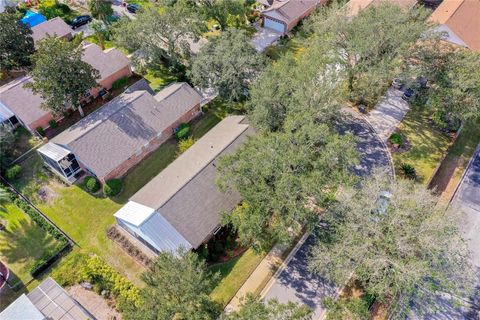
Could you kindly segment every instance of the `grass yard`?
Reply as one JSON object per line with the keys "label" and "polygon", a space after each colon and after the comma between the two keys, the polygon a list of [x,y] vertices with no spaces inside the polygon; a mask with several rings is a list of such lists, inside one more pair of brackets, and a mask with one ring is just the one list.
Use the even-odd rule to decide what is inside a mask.
{"label": "grass yard", "polygon": [[38,284],[31,276],[29,272],[32,265],[46,253],[57,249],[60,243],[49,234],[41,228],[26,214],[13,204],[7,206],[7,213],[0,213],[0,220],[6,225],[6,229],[0,232],[0,260],[10,269],[11,275],[8,282],[12,285],[19,285],[14,290],[7,288],[3,291],[0,297],[0,310],[1,310],[23,293],[26,288],[21,285]]}
{"label": "grass yard", "polygon": [[[84,38],[84,40],[98,45],[101,46],[99,41],[98,37],[94,35],[90,35],[90,36]],[[116,47],[113,41],[109,40],[104,40],[104,43],[105,49]],[[124,53],[128,54],[129,53],[125,51]],[[121,50],[121,48],[117,48],[120,50]]]}
{"label": "grass yard", "polygon": [[465,124],[456,140],[449,150],[434,178],[433,178],[430,186],[436,189],[443,199],[447,201],[450,199],[468,163],[480,141],[480,130],[478,130],[480,122],[475,122]]}
{"label": "grass yard", "polygon": [[167,85],[173,82],[177,81],[177,77],[171,73],[170,72],[167,68],[162,66],[160,69],[148,69],[147,73],[144,76],[144,77],[155,92],[159,92],[162,89]]}
{"label": "grass yard", "polygon": [[296,60],[306,49],[303,42],[304,40],[300,38],[294,37],[287,40],[279,40],[277,45],[271,45],[265,50],[265,54],[273,60],[277,60],[281,57],[288,52],[292,52]]}
{"label": "grass yard", "polygon": [[404,163],[412,165],[416,170],[419,183],[427,184],[431,178],[437,166],[438,166],[451,142],[451,137],[437,128],[430,122],[428,113],[421,110],[411,109],[399,126],[400,131],[404,134],[412,146],[409,151],[402,153],[392,153],[395,166],[397,172],[399,172],[401,164]]}
{"label": "grass yard", "polygon": [[253,249],[249,249],[241,255],[227,262],[215,265],[210,268],[213,273],[220,272],[220,279],[221,279],[210,295],[213,300],[223,306],[226,306],[262,260],[265,257],[266,253],[256,254]]}
{"label": "grass yard", "polygon": [[56,198],[51,203],[39,204],[38,207],[65,232],[77,242],[82,249],[89,252],[95,253],[103,258],[116,269],[127,276],[133,282],[139,284],[138,276],[144,269],[139,265],[117,245],[107,237],[106,230],[108,226],[114,224],[114,219],[113,214],[122,206],[108,198],[94,196],[86,192],[80,186],[67,186],[58,183],[54,183],[49,185],[56,194]]}

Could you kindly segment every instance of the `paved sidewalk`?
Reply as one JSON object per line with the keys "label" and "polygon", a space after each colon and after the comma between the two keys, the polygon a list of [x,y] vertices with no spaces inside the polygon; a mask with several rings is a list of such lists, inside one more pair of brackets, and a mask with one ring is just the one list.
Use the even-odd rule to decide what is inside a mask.
{"label": "paved sidewalk", "polygon": [[276,244],[261,262],[243,285],[232,299],[225,309],[228,313],[239,309],[241,303],[241,299],[247,295],[247,293],[255,293],[262,289],[262,285],[266,285],[267,280],[274,275],[275,272],[282,263],[283,261],[282,257],[288,249],[287,247]]}
{"label": "paved sidewalk", "polygon": [[393,88],[389,88],[386,95],[366,117],[366,118],[373,127],[383,141],[387,141],[390,136],[404,117],[410,108],[408,103],[402,99],[403,92]]}
{"label": "paved sidewalk", "polygon": [[281,38],[282,34],[276,31],[266,28],[264,28],[258,25],[253,26],[257,29],[257,33],[253,36],[252,41],[252,43],[258,52],[262,52],[268,47],[273,44],[280,38]]}

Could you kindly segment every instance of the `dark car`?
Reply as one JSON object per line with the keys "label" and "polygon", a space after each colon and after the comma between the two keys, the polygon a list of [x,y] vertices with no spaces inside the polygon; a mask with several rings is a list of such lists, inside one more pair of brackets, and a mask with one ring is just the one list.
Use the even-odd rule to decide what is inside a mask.
{"label": "dark car", "polygon": [[78,16],[72,20],[71,25],[72,28],[75,29],[88,23],[92,21],[92,17],[88,15],[80,15],[82,16]]}
{"label": "dark car", "polygon": [[127,11],[131,12],[129,13],[134,13],[134,14],[140,9],[140,5],[136,4],[128,4],[126,8],[127,8]]}
{"label": "dark car", "polygon": [[406,101],[410,101],[413,97],[415,92],[414,91],[412,88],[407,88],[402,96],[402,99]]}

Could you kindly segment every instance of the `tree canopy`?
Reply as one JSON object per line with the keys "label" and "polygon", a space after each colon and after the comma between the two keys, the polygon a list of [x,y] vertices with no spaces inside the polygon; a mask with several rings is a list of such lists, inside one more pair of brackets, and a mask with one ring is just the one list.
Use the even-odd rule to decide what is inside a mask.
{"label": "tree canopy", "polygon": [[239,311],[235,311],[220,318],[222,320],[249,320],[253,319],[258,320],[308,320],[312,319],[312,310],[304,305],[300,305],[290,302],[287,304],[282,304],[273,299],[266,302],[264,302],[257,298],[251,295],[248,295],[243,302]]}
{"label": "tree canopy", "polygon": [[42,107],[51,111],[55,114],[60,114],[68,108],[72,107],[79,110],[82,115],[81,100],[91,88],[97,87],[96,80],[100,78],[99,72],[87,63],[82,60],[83,48],[74,42],[68,42],[60,38],[50,37],[40,41],[38,49],[33,55],[34,67],[30,74],[34,80],[26,85],[34,92],[39,94],[44,100]]}
{"label": "tree canopy", "polygon": [[200,32],[204,26],[192,6],[185,4],[186,0],[180,0],[169,6],[164,6],[161,11],[154,8],[146,8],[139,11],[136,15],[136,19],[131,19],[125,18],[121,19],[113,31],[116,44],[132,52],[139,50],[141,58],[148,65],[154,68],[162,66],[166,62],[169,67],[179,68],[181,64],[189,59],[191,55],[190,42],[198,40]]}
{"label": "tree canopy", "polygon": [[125,319],[185,319],[200,320],[216,319],[220,313],[220,309],[215,303],[210,300],[209,295],[216,277],[208,272],[204,261],[200,259],[196,254],[190,251],[181,250],[177,253],[163,252],[154,260],[150,270],[143,274],[141,278],[147,286],[141,290],[141,300],[144,302],[138,307],[133,306],[123,313]]}
{"label": "tree canopy", "polygon": [[110,1],[106,0],[90,0],[88,3],[89,10],[93,17],[102,21],[107,22],[109,17],[113,15],[113,11],[112,4]]}
{"label": "tree canopy", "polygon": [[229,214],[224,214],[224,223],[231,223],[238,232],[240,240],[246,244],[252,244],[257,248],[266,248],[273,242],[288,243],[296,237],[304,226],[312,227],[318,219],[317,207],[329,200],[338,184],[344,182],[350,178],[349,168],[355,163],[357,158],[352,135],[340,136],[326,125],[315,121],[309,114],[288,119],[285,131],[260,134],[248,140],[234,153],[223,157],[219,164],[219,185],[224,189],[233,186],[240,194],[244,204]]}
{"label": "tree canopy", "polygon": [[431,292],[458,292],[469,287],[473,275],[467,247],[458,230],[457,223],[457,215],[454,211],[446,214],[443,207],[439,205],[437,198],[423,186],[410,180],[401,180],[393,181],[379,172],[364,181],[361,188],[349,187],[342,188],[337,197],[337,201],[329,207],[318,230],[318,242],[313,249],[309,265],[312,271],[326,276],[336,283],[343,283],[352,276],[359,281],[366,293],[375,297],[381,301],[406,306],[414,295],[423,299]]}
{"label": "tree canopy", "polygon": [[249,95],[249,85],[254,78],[258,75],[263,68],[266,62],[262,55],[257,52],[251,43],[250,39],[244,30],[233,29],[229,29],[216,38],[211,39],[209,43],[202,47],[201,51],[194,59],[190,74],[193,83],[202,88],[215,88],[222,99],[229,101],[244,101]]}
{"label": "tree canopy", "polygon": [[0,70],[10,71],[10,70],[23,68],[31,65],[31,55],[35,51],[33,38],[31,36],[32,32],[30,28],[29,28],[18,20],[18,16],[16,14],[4,12],[0,14]]}
{"label": "tree canopy", "polygon": [[409,63],[410,67],[417,76],[422,76],[429,80],[428,87],[425,94],[428,98],[425,103],[425,107],[430,108],[433,113],[440,113],[445,117],[454,117],[463,121],[468,121],[480,118],[480,54],[471,50],[455,47],[444,42],[440,36],[429,41],[424,41],[418,42],[411,52]]}
{"label": "tree canopy", "polygon": [[3,172],[5,168],[9,161],[14,159],[9,159],[11,150],[12,150],[15,139],[15,136],[11,128],[4,124],[0,124],[0,172]]}
{"label": "tree canopy", "polygon": [[387,2],[383,3],[377,6],[370,6],[366,9],[360,11],[354,18],[348,18],[346,10],[335,7],[323,10],[313,18],[310,26],[315,44],[329,49],[328,54],[334,58],[334,62],[343,72],[345,97],[355,102],[374,104],[380,95],[383,95],[391,80],[398,72],[401,65],[411,46],[428,30],[426,19],[430,12],[420,7],[409,10]]}
{"label": "tree canopy", "polygon": [[246,15],[245,1],[239,0],[199,0],[199,11],[202,12],[207,19],[212,19],[217,23],[223,31],[229,27],[229,23],[233,20],[235,27],[239,27],[242,21],[246,20],[245,13]]}

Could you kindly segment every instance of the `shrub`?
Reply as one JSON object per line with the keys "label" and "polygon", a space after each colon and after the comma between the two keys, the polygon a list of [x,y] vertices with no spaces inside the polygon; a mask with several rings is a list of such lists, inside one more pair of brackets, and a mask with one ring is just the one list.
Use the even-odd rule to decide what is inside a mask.
{"label": "shrub", "polygon": [[56,120],[54,119],[53,119],[48,122],[50,127],[50,128],[54,129],[52,128],[57,128],[58,126],[58,124]]}
{"label": "shrub", "polygon": [[93,193],[97,192],[100,188],[100,184],[95,177],[91,176],[89,176],[85,178],[85,186],[88,191],[92,193]]}
{"label": "shrub", "polygon": [[86,264],[88,259],[88,255],[80,252],[72,252],[63,258],[60,266],[54,269],[51,276],[62,287],[74,285],[78,283],[82,280],[82,267]]}
{"label": "shrub", "polygon": [[187,138],[190,132],[190,127],[188,124],[184,123],[181,123],[179,127],[175,134],[175,135],[178,140],[181,140]]}
{"label": "shrub", "polygon": [[[99,287],[100,291],[107,290],[111,292],[115,297],[119,298],[117,301],[132,304],[139,305],[140,301],[139,289],[134,286],[130,281],[121,275],[110,266],[103,261],[99,256],[91,256],[85,264],[84,264],[82,272],[82,279],[91,282],[95,286]],[[122,309],[120,305],[118,309]]]}
{"label": "shrub", "polygon": [[396,132],[392,134],[389,139],[390,143],[395,144],[401,146],[403,145],[403,139],[401,134]]}
{"label": "shrub", "polygon": [[122,181],[119,179],[111,179],[104,184],[103,190],[105,195],[109,197],[115,196],[119,194],[122,188]]}
{"label": "shrub", "polygon": [[178,155],[182,154],[184,152],[192,146],[195,142],[195,141],[192,136],[179,141],[178,148]]}
{"label": "shrub", "polygon": [[117,80],[112,83],[112,90],[120,89],[121,88],[125,86],[128,82],[128,77],[123,77]]}
{"label": "shrub", "polygon": [[43,127],[37,127],[36,130],[39,135],[43,137],[45,136],[45,131]]}
{"label": "shrub", "polygon": [[5,175],[5,177],[8,179],[6,180],[12,181],[16,179],[21,172],[22,171],[22,167],[19,165],[17,164],[13,166],[6,170]]}
{"label": "shrub", "polygon": [[401,169],[403,174],[406,178],[411,179],[413,180],[417,178],[416,170],[412,165],[405,163],[404,162],[401,166]]}
{"label": "shrub", "polygon": [[71,8],[67,5],[54,0],[44,0],[40,3],[39,8],[39,12],[43,15],[49,20],[53,18],[58,17],[67,18],[66,16],[71,12]]}

